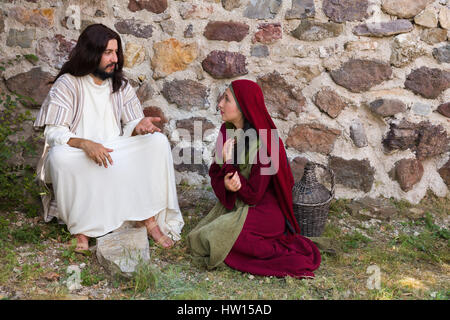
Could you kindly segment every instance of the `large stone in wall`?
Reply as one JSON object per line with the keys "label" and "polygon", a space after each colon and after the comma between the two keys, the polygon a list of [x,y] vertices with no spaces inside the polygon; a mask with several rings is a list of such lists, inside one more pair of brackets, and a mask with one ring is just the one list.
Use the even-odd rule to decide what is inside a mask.
{"label": "large stone in wall", "polygon": [[412,31],[414,27],[410,21],[405,19],[398,19],[393,21],[387,22],[383,22],[367,23],[359,25],[353,28],[353,33],[359,36],[363,36],[384,37],[390,36],[402,33],[406,33]]}
{"label": "large stone in wall", "polygon": [[51,37],[45,37],[38,40],[36,51],[37,55],[41,60],[58,69],[60,69],[64,63],[68,60],[68,56],[76,44],[76,40],[71,39],[69,40],[60,34],[56,34],[55,36]]}
{"label": "large stone in wall", "polygon": [[401,101],[397,99],[385,99],[381,98],[383,99],[379,99],[372,101],[369,105],[369,109],[374,113],[382,117],[387,117],[395,115],[395,114],[405,112],[407,109],[406,104]]}
{"label": "large stone in wall", "polygon": [[352,92],[358,93],[370,90],[371,87],[380,84],[384,81],[389,79],[392,74],[392,70],[389,64],[383,62],[377,61],[357,59],[351,59],[343,64],[341,68],[330,72],[332,79],[338,84],[346,88]]}
{"label": "large stone in wall", "polygon": [[269,51],[268,46],[264,45],[255,45],[251,47],[251,49],[250,53],[252,57],[257,57],[262,58],[260,57],[265,57],[269,56]]}
{"label": "large stone in wall", "polygon": [[141,64],[144,61],[146,53],[145,52],[145,48],[142,46],[132,42],[128,42],[125,49],[124,54],[124,67],[128,68],[132,68],[137,65]]}
{"label": "large stone in wall", "polygon": [[448,103],[444,103],[438,106],[437,111],[441,114],[447,117],[448,118],[450,118],[450,102],[446,102]]}
{"label": "large stone in wall", "polygon": [[206,58],[202,62],[202,66],[205,71],[210,74],[213,78],[217,79],[232,78],[238,76],[247,74],[249,72],[246,68],[246,57],[240,53],[234,52],[214,50],[215,51],[210,52]]}
{"label": "large stone in wall", "polygon": [[168,102],[176,104],[179,108],[186,110],[190,110],[194,108],[206,109],[208,107],[208,103],[207,99],[208,95],[208,91],[207,87],[200,83],[192,80],[186,79],[188,80],[175,80],[168,82],[164,82],[163,88],[161,92]]}
{"label": "large stone in wall", "polygon": [[214,7],[211,5],[202,4],[182,3],[179,9],[180,14],[183,19],[209,19],[211,15],[214,11]]}
{"label": "large stone in wall", "polygon": [[414,61],[416,58],[427,54],[427,50],[423,44],[410,34],[402,34],[395,37],[392,43],[391,48],[391,55],[390,60],[391,64],[397,67],[403,67]]}
{"label": "large stone in wall", "polygon": [[144,10],[158,14],[163,12],[167,9],[168,5],[167,0],[129,0],[128,7],[129,10],[133,12]]}
{"label": "large stone in wall", "polygon": [[232,10],[240,7],[241,5],[241,0],[221,0],[221,1],[223,8],[229,11],[233,11]]}
{"label": "large stone in wall", "polygon": [[441,70],[437,68],[430,68],[423,66],[418,69],[413,70],[407,77],[405,83],[405,87],[413,92],[422,96],[429,99],[436,99],[442,92],[450,87],[450,72]]}
{"label": "large stone in wall", "polygon": [[165,125],[168,123],[168,120],[164,113],[159,107],[154,106],[151,106],[144,108],[143,111],[145,117],[158,117],[162,120],[158,122],[156,121],[152,123],[160,129],[163,130]]}
{"label": "large stone in wall", "polygon": [[438,43],[445,42],[447,39],[448,34],[447,30],[439,28],[429,28],[431,29],[426,29],[421,32],[420,39],[430,45],[433,45]]}
{"label": "large stone in wall", "polygon": [[448,7],[441,7],[439,14],[439,23],[441,27],[447,30],[450,30],[450,7],[446,6]]}
{"label": "large stone in wall", "polygon": [[398,181],[401,188],[404,192],[410,191],[414,186],[416,184],[420,181],[424,173],[424,169],[422,164],[419,160],[415,159],[403,159],[396,162],[392,171],[390,174],[394,180]]}
{"label": "large stone in wall", "polygon": [[310,62],[306,62],[304,63],[297,64],[296,63],[295,68],[297,72],[295,76],[296,78],[297,79],[305,83],[308,83],[313,79],[319,76],[322,72],[322,68],[317,64],[311,64]]}
{"label": "large stone in wall", "polygon": [[165,77],[168,75],[177,71],[185,70],[191,62],[192,63],[197,57],[198,53],[198,48],[196,43],[188,44],[184,44],[173,38],[160,42],[158,42],[153,45],[154,53],[151,63],[154,72],[153,77],[156,79]]}
{"label": "large stone in wall", "polygon": [[179,146],[172,147],[172,154],[174,161],[174,168],[179,172],[195,172],[202,176],[207,176],[209,171],[208,167],[203,163],[202,156],[202,151],[191,147],[180,148]]}
{"label": "large stone in wall", "polygon": [[256,32],[252,40],[254,42],[259,42],[265,44],[270,44],[282,38],[282,28],[280,23],[263,23],[258,26],[258,32]]}
{"label": "large stone in wall", "polygon": [[439,169],[438,172],[445,183],[448,187],[449,189],[450,187],[450,160]]}
{"label": "large stone in wall", "polygon": [[55,9],[51,8],[35,9],[27,9],[20,7],[14,7],[9,10],[8,16],[25,25],[29,25],[42,28],[49,28],[53,27],[54,23],[54,17]]}
{"label": "large stone in wall", "polygon": [[287,10],[285,15],[285,19],[289,20],[290,19],[302,19],[310,17],[314,17],[315,13],[315,7],[314,0],[293,0],[291,9]]}
{"label": "large stone in wall", "polygon": [[269,112],[272,116],[285,119],[290,112],[294,112],[298,116],[305,106],[306,104],[306,100],[302,93],[293,86],[288,83],[277,71],[272,72],[272,73],[261,76],[256,81],[263,91],[265,103]]}
{"label": "large stone in wall", "polygon": [[382,10],[389,14],[394,15],[400,18],[408,18],[406,19],[412,18],[418,14],[423,10],[424,10],[427,5],[434,1],[432,0],[384,0],[382,3]]}
{"label": "large stone in wall", "polygon": [[343,25],[335,23],[326,23],[309,20],[302,20],[296,29],[292,31],[291,35],[300,40],[307,41],[319,41],[328,38],[337,37],[342,33],[343,29]]}
{"label": "large stone in wall", "polygon": [[322,111],[328,114],[331,118],[336,118],[346,106],[346,102],[333,90],[330,88],[324,88],[316,93],[313,99],[313,101],[318,108]]}
{"label": "large stone in wall", "polygon": [[33,99],[36,103],[30,103],[29,107],[39,108],[42,103],[45,99],[50,89],[51,85],[46,83],[53,81],[54,77],[50,73],[42,71],[40,67],[35,67],[29,71],[24,73],[19,74],[8,79],[5,82],[8,89],[22,95]]}
{"label": "large stone in wall", "polygon": [[374,180],[375,169],[371,166],[369,160],[366,159],[362,160],[353,159],[349,160],[334,156],[331,156],[329,160],[329,167],[334,171],[336,184],[340,184],[346,187],[353,189],[361,190],[367,193],[371,190]]}
{"label": "large stone in wall", "polygon": [[290,161],[290,166],[294,179],[295,182],[300,181],[303,176],[304,172],[304,168],[306,164],[308,161],[308,159],[303,157],[297,157]]}
{"label": "large stone in wall", "polygon": [[202,140],[204,136],[206,131],[211,129],[215,129],[215,125],[210,121],[205,118],[201,117],[194,117],[187,119],[177,120],[175,126],[177,130],[182,129],[188,131],[190,135],[192,141],[194,141],[194,137],[196,139]]}
{"label": "large stone in wall", "polygon": [[450,150],[450,139],[447,135],[447,133],[441,125],[432,125],[429,121],[424,121],[417,124],[403,120],[399,123],[390,123],[390,130],[389,130],[382,142],[386,150],[389,152],[397,149],[402,150],[410,149],[411,151],[415,152],[417,159],[421,160],[439,155]]}
{"label": "large stone in wall", "polygon": [[11,47],[18,46],[22,48],[31,48],[32,41],[35,39],[36,31],[37,30],[31,29],[26,29],[22,31],[12,28],[9,31],[6,43],[7,46]]}
{"label": "large stone in wall", "polygon": [[347,21],[360,21],[369,17],[367,12],[369,4],[368,0],[324,0],[322,5],[325,15],[329,17],[332,21],[340,23]]}
{"label": "large stone in wall", "polygon": [[241,42],[249,32],[249,27],[247,24],[243,23],[228,21],[230,22],[220,21],[210,21],[205,28],[204,35],[207,39],[211,40],[234,41]]}
{"label": "large stone in wall", "polygon": [[282,0],[251,0],[243,13],[245,17],[253,19],[273,19],[277,15],[281,8]]}
{"label": "large stone in wall", "polygon": [[146,39],[152,37],[153,30],[153,26],[145,24],[145,22],[136,20],[133,17],[132,19],[118,20],[114,25],[117,31],[121,34],[129,34],[139,38],[144,38]]}
{"label": "large stone in wall", "polygon": [[317,123],[310,124],[303,124],[297,125],[290,130],[286,142],[286,146],[294,148],[301,152],[316,152],[327,155],[332,152],[337,137],[341,134],[341,130],[332,129],[328,128],[321,124]]}
{"label": "large stone in wall", "polygon": [[442,47],[434,48],[432,53],[433,53],[434,58],[437,60],[441,63],[450,63],[450,44],[448,44]]}
{"label": "large stone in wall", "polygon": [[438,11],[437,7],[429,6],[417,15],[415,16],[414,20],[415,24],[430,28],[434,28],[438,26]]}

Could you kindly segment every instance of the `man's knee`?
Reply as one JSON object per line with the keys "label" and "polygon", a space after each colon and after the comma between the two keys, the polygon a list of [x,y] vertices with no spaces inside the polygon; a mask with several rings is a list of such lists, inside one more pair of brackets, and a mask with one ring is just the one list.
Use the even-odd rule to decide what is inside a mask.
{"label": "man's knee", "polygon": [[156,132],[152,134],[148,134],[147,137],[148,137],[147,142],[153,146],[154,147],[158,146],[165,147],[170,146],[168,139],[165,135],[159,132]]}

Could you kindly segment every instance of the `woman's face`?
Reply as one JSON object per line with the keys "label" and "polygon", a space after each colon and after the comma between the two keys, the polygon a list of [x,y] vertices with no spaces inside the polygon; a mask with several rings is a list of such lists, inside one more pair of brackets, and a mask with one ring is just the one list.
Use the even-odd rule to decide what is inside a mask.
{"label": "woman's face", "polygon": [[235,100],[230,89],[228,88],[227,88],[219,102],[218,107],[220,111],[222,118],[222,120],[226,122],[230,122],[234,124],[239,123],[243,116],[237,105]]}

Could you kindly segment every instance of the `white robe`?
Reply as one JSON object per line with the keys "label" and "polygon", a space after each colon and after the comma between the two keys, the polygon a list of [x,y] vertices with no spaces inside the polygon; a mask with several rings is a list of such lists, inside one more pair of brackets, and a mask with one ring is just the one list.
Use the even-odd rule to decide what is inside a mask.
{"label": "white robe", "polygon": [[[111,87],[108,79],[101,85],[96,85],[91,76],[86,76],[81,79],[85,94],[83,113],[75,135],[65,126],[46,125],[45,135],[50,147],[45,167],[47,171],[45,176],[50,178],[54,190],[59,212],[58,218],[66,224],[71,234],[83,234],[90,237],[101,236],[118,228],[126,221],[142,221],[154,215],[162,232],[168,235],[174,240],[179,240],[184,223],[178,204],[172,156],[170,145],[165,135],[158,133],[142,135],[131,137],[131,133],[140,119],[129,122],[124,128],[123,136],[120,136],[120,129],[115,121],[110,97]],[[101,167],[88,157],[83,150],[71,147],[66,143],[72,137],[85,138],[102,144],[106,147],[115,150],[110,153],[114,165],[107,164],[109,168]]]}

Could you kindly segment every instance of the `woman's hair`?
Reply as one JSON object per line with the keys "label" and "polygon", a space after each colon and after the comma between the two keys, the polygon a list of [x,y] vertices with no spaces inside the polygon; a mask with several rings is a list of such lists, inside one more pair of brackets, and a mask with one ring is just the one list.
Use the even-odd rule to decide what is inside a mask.
{"label": "woman's hair", "polygon": [[124,78],[122,69],[123,69],[124,60],[120,36],[114,31],[102,24],[92,24],[85,29],[81,34],[76,45],[70,53],[68,61],[64,63],[60,71],[52,83],[52,84],[62,75],[66,73],[79,77],[87,75],[94,72],[99,66],[103,54],[109,41],[113,39],[117,40],[118,48],[118,54],[117,52],[118,61],[112,77],[113,93],[119,90],[121,86],[127,83],[127,80]]}

